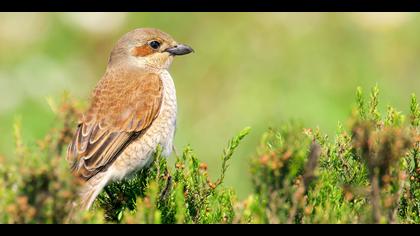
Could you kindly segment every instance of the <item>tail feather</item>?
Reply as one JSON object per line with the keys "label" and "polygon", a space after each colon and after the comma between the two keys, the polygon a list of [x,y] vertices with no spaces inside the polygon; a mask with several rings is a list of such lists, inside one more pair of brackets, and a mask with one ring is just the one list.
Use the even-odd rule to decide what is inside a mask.
{"label": "tail feather", "polygon": [[78,200],[72,203],[72,208],[69,215],[70,222],[74,216],[76,212],[86,211],[90,209],[94,202],[96,198],[100,193],[107,183],[109,179],[106,175],[97,174],[97,175],[90,179],[80,188]]}
{"label": "tail feather", "polygon": [[99,194],[102,189],[102,188],[88,186],[87,188],[83,189],[83,190],[80,197],[79,204],[79,209],[84,210],[89,210],[93,203],[96,198]]}
{"label": "tail feather", "polygon": [[80,209],[85,210],[89,210],[93,203],[96,198],[107,183],[109,179],[108,175],[104,173],[98,173],[98,174],[88,180],[82,188],[80,192],[80,200],[79,205]]}

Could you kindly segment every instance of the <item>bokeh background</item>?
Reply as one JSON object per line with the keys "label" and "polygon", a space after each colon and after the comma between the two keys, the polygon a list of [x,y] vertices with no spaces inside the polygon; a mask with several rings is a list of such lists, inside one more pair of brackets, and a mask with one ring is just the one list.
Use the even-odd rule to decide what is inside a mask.
{"label": "bokeh background", "polygon": [[197,53],[175,59],[171,70],[177,89],[179,107],[178,128],[176,135],[176,146],[179,152],[186,144],[191,144],[200,159],[208,163],[210,173],[215,179],[220,171],[220,156],[229,138],[246,126],[252,126],[252,131],[239,148],[232,161],[226,177],[226,184],[235,188],[240,198],[246,196],[251,187],[248,160],[254,154],[261,135],[269,127],[275,127],[290,119],[302,120],[307,127],[319,127],[328,134],[334,133],[338,122],[345,123],[354,102],[356,87],[361,86],[368,90],[377,83],[381,91],[382,110],[386,110],[386,103],[407,113],[410,93],[420,94],[420,14],[410,13],[0,13],[0,154],[13,158],[13,124],[16,119],[21,119],[24,142],[33,144],[50,129],[54,121],[54,115],[46,100],[58,100],[65,90],[72,96],[86,102],[92,89],[104,72],[110,51],[118,38],[129,30],[139,27],[155,27],[167,32],[180,42],[188,43]]}

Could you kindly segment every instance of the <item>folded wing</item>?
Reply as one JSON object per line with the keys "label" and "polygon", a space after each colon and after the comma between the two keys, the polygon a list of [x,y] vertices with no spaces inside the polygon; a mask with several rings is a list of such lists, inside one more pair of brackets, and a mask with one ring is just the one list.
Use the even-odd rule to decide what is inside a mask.
{"label": "folded wing", "polygon": [[158,116],[162,101],[163,91],[162,83],[158,74],[146,73],[139,71],[113,70],[106,73],[94,90],[90,107],[81,120],[72,141],[67,150],[67,158],[72,165],[72,170],[74,174],[84,180],[88,180],[99,172],[104,171],[110,166],[127,146],[134,140],[142,135]]}

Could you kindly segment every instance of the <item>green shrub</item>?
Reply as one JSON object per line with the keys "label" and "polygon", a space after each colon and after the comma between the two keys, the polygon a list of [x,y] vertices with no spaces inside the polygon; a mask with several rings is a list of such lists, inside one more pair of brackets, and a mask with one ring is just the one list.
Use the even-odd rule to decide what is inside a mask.
{"label": "green shrub", "polygon": [[238,201],[234,189],[224,186],[223,182],[229,162],[242,139],[249,133],[250,129],[246,128],[230,140],[221,157],[221,171],[218,180],[211,180],[208,175],[207,165],[198,158],[190,146],[185,147],[181,155],[175,155],[175,166],[168,166],[166,159],[161,156],[161,147],[157,149],[151,166],[136,172],[126,179],[109,184],[94,202],[93,209],[87,212],[71,212],[71,206],[77,195],[78,184],[71,175],[65,157],[65,149],[72,136],[79,107],[78,103],[65,96],[59,108],[50,103],[57,116],[57,123],[44,139],[34,144],[26,144],[21,136],[19,120],[15,125],[15,156],[11,158],[0,157],[0,223],[7,223],[176,223],[420,223],[420,107],[414,94],[411,98],[410,113],[407,117],[390,105],[384,115],[379,110],[379,88],[373,87],[368,100],[364,97],[362,89],[357,89],[355,106],[345,127],[340,122],[333,139],[317,128],[308,128],[296,121],[286,122],[279,127],[270,129],[262,135],[261,141],[250,161],[253,190],[244,201]]}
{"label": "green shrub", "polygon": [[[410,121],[406,121],[404,116],[392,107],[388,107],[387,113],[383,118],[378,110],[379,96],[379,88],[374,87],[366,104],[361,88],[357,89],[356,106],[349,120],[349,128],[345,130],[340,123],[335,137],[332,141],[327,135],[323,135],[319,129],[304,129],[301,124],[294,122],[289,123],[278,129],[271,129],[263,135],[260,147],[251,162],[251,170],[253,178],[254,192],[244,206],[248,206],[246,217],[258,223],[419,223],[420,208],[419,187],[419,106],[414,95],[412,95]],[[260,210],[255,205],[265,208]]]}
{"label": "green shrub", "polygon": [[[19,121],[15,122],[14,130],[16,147],[15,152],[15,157],[12,159],[4,160],[0,168],[0,209],[0,222],[5,223],[62,223],[67,222],[71,209],[71,204],[76,198],[76,193],[78,184],[70,174],[67,163],[63,156],[67,144],[71,138],[71,130],[75,122],[74,118],[76,111],[73,103],[65,96],[61,106],[57,111],[58,117],[61,121],[59,125],[46,135],[44,139],[39,141],[35,144],[25,145],[21,135],[21,126]],[[103,222],[103,217],[98,213],[91,212],[75,214],[74,218],[76,222]]]}
{"label": "green shrub", "polygon": [[233,191],[221,186],[227,168],[228,162],[239,143],[250,132],[247,127],[230,141],[222,156],[222,168],[220,178],[213,183],[208,177],[207,165],[199,161],[190,147],[186,147],[181,157],[176,157],[175,167],[171,169],[167,165],[166,159],[161,156],[161,147],[157,150],[153,164],[150,168],[140,170],[131,177],[108,185],[99,197],[96,206],[105,210],[106,220],[114,222],[137,223],[231,223],[233,219]]}

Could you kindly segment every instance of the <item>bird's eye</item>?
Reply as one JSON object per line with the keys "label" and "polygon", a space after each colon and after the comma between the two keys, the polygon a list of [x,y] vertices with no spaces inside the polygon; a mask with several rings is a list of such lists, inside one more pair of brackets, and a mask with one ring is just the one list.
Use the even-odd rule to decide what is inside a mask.
{"label": "bird's eye", "polygon": [[152,47],[154,49],[158,49],[160,46],[161,45],[160,42],[156,41],[153,41],[149,42],[150,47]]}

